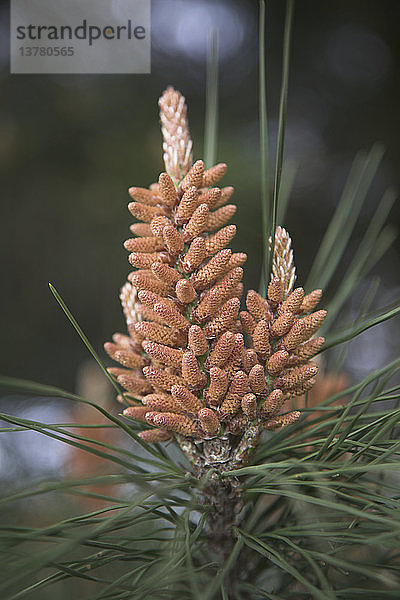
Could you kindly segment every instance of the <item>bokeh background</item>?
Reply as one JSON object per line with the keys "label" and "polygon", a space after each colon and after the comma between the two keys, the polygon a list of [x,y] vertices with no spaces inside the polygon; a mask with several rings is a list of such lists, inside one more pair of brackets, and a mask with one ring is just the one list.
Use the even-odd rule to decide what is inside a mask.
{"label": "bokeh background", "polygon": [[[245,286],[258,288],[264,241],[261,236],[259,130],[258,110],[258,3],[252,0],[152,0],[152,71],[150,75],[30,76],[9,74],[9,3],[0,4],[0,91],[1,269],[1,373],[56,385],[70,390],[85,389],[87,376],[88,353],[49,292],[48,281],[56,286],[97,351],[105,358],[101,345],[116,331],[125,329],[117,295],[129,269],[123,242],[129,234],[128,186],[148,186],[163,169],[157,99],[168,83],[178,88],[187,97],[195,158],[202,157],[204,132],[206,52],[208,32],[215,27],[219,34],[220,110],[217,159],[230,165],[224,184],[236,186],[238,232],[233,249],[248,252]],[[399,103],[400,3],[396,0],[303,0],[296,5],[290,73],[286,155],[296,169],[286,225],[293,237],[300,284],[304,281],[320,241],[338,201],[355,153],[381,140],[387,149],[342,265],[346,265],[381,196],[389,186],[399,187]],[[268,96],[270,116],[270,139],[273,149],[276,136],[280,85],[284,3],[276,0],[267,3]],[[66,459],[59,443],[57,453],[32,437],[30,442],[7,448],[8,441],[3,442],[1,476],[6,479],[32,471],[27,465],[36,442],[36,474],[60,469]],[[364,340],[364,347],[350,357],[349,369],[362,375],[386,361],[388,352],[398,352],[398,330],[392,325]],[[64,405],[6,396],[2,402],[4,412],[22,412],[26,417],[54,421],[71,420]],[[377,305],[385,305],[399,296],[398,262],[399,241],[373,269],[382,279]],[[389,217],[394,226],[399,222],[398,202]],[[355,310],[366,289],[364,284],[352,302]],[[334,274],[333,287],[343,274],[342,267]],[[101,399],[110,391],[92,387]]]}

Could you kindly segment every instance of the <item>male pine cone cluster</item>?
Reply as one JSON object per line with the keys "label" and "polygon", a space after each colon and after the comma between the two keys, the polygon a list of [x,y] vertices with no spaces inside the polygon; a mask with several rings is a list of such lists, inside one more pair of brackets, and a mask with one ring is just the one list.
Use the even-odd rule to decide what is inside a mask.
{"label": "male pine cone cluster", "polygon": [[135,237],[125,241],[125,248],[130,252],[129,261],[134,268],[121,291],[121,300],[130,335],[115,334],[112,342],[104,344],[107,354],[123,366],[109,369],[126,391],[119,400],[130,406],[123,411],[125,416],[141,421],[151,426],[138,434],[147,442],[168,441],[175,434],[196,440],[208,439],[227,434],[242,435],[250,425],[271,430],[289,425],[299,418],[300,412],[289,410],[291,397],[305,393],[314,385],[318,367],[309,360],[321,349],[324,337],[312,337],[324,320],[326,311],[313,311],[321,298],[321,290],[316,290],[305,296],[302,288],[293,289],[295,274],[290,236],[278,226],[275,235],[272,275],[266,299],[251,289],[246,296],[246,310],[240,310],[243,286],[241,282],[246,253],[234,253],[227,247],[236,233],[236,226],[227,224],[236,211],[236,206],[228,203],[233,193],[233,187],[215,187],[226,171],[226,164],[219,164],[206,170],[201,159],[192,164],[190,139],[184,99],[178,91],[168,88],[159,101],[164,145],[164,161],[167,168],[149,188],[131,187],[129,193],[133,200],[128,209],[139,222],[130,226]]}

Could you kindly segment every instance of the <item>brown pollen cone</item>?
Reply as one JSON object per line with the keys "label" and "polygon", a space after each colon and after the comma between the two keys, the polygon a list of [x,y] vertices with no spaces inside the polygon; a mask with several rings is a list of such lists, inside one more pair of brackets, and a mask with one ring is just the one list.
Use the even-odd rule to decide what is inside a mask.
{"label": "brown pollen cone", "polygon": [[242,452],[235,465],[245,461],[263,428],[271,430],[289,425],[299,419],[296,411],[280,414],[286,400],[311,389],[318,369],[309,360],[322,349],[324,337],[311,338],[322,324],[327,311],[313,311],[323,294],[317,289],[306,295],[301,287],[293,288],[296,277],[290,235],[281,226],[276,228],[270,280],[264,297],[252,289],[247,292],[245,306],[241,306],[243,267],[248,256],[243,252],[233,252],[229,246],[236,233],[236,225],[227,223],[236,212],[236,205],[230,204],[233,187],[215,187],[228,169],[224,162],[205,170],[203,160],[192,161],[193,152],[184,97],[170,86],[159,100],[165,169],[149,187],[130,187],[129,192],[132,199],[128,207],[132,215],[141,222],[130,225],[131,237],[124,243],[132,269],[120,295],[129,335],[116,334],[105,346],[106,353],[120,365],[109,368],[110,373],[124,389],[121,400],[130,405],[124,412],[125,416],[146,422],[153,427],[140,433],[141,438],[149,443],[176,439],[185,452],[191,443],[181,438],[191,438],[197,443],[192,445],[200,464],[207,465],[214,450],[225,445],[229,462],[238,451]]}
{"label": "brown pollen cone", "polygon": [[188,346],[191,351],[197,356],[202,356],[208,352],[209,348],[207,341],[203,332],[201,328],[197,325],[192,325],[189,330],[188,337]]}
{"label": "brown pollen cone", "polygon": [[209,408],[203,408],[198,411],[198,416],[201,428],[207,433],[205,434],[213,435],[217,434],[220,428],[219,420],[217,416],[213,410]]}

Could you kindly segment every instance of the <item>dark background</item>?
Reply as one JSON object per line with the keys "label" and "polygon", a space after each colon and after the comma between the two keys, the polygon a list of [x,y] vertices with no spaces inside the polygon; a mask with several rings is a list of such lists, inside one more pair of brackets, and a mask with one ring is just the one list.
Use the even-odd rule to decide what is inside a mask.
{"label": "dark background", "polygon": [[[239,209],[234,221],[239,226],[234,248],[248,252],[245,286],[257,288],[263,247],[260,222],[260,190],[258,108],[257,3],[252,1],[152,0],[152,75],[62,76],[10,75],[8,42],[9,10],[6,3],[1,5],[0,108],[1,248],[1,371],[5,374],[75,389],[76,372],[89,355],[49,292],[48,281],[56,286],[96,349],[104,356],[101,344],[124,326],[117,293],[129,270],[123,242],[129,235],[128,186],[149,186],[163,169],[158,121],[157,98],[169,83],[187,96],[195,159],[202,157],[205,98],[205,57],[207,33],[212,25],[218,27],[220,40],[220,114],[218,160],[227,162],[230,168],[223,185],[234,185]],[[286,154],[298,167],[286,223],[294,241],[299,285],[304,281],[321,238],[338,201],[354,155],[360,148],[369,149],[375,141],[383,141],[387,151],[358,223],[345,264],[386,187],[399,184],[399,1],[337,1],[303,0],[296,3],[289,91]],[[280,83],[284,4],[276,0],[267,3],[268,80],[271,142],[275,142]],[[398,241],[396,249],[390,250],[375,268],[382,281],[379,304],[398,296]],[[391,214],[391,222],[398,223],[398,202]]]}

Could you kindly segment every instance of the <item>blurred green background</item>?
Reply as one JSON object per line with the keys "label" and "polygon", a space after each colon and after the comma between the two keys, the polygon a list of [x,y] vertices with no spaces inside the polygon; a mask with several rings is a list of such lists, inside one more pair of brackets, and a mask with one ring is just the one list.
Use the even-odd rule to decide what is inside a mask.
{"label": "blurred green background", "polygon": [[[178,88],[187,97],[195,158],[202,157],[204,127],[206,38],[212,26],[218,30],[220,50],[220,112],[218,160],[228,162],[229,170],[223,185],[234,185],[239,209],[235,221],[239,226],[234,248],[248,252],[245,286],[257,288],[264,242],[261,238],[258,112],[257,2],[252,1],[152,0],[152,71],[150,75],[65,76],[9,75],[8,39],[9,3],[1,4],[1,33],[0,158],[2,213],[1,218],[1,370],[4,374],[41,381],[74,390],[78,368],[87,358],[87,352],[52,297],[47,286],[49,280],[57,287],[94,346],[103,357],[102,342],[124,327],[117,294],[129,270],[123,242],[129,234],[128,186],[149,186],[163,169],[158,119],[157,98],[169,83]],[[361,148],[369,149],[376,140],[383,141],[387,150],[355,232],[361,236],[377,202],[388,185],[399,185],[399,39],[400,5],[398,1],[333,1],[303,0],[296,5],[289,91],[286,155],[298,166],[286,224],[293,237],[300,285],[304,281],[315,252],[340,195],[354,155]],[[275,141],[279,98],[284,4],[276,0],[267,3],[268,80],[271,142]],[[398,245],[375,268],[383,283],[379,305],[397,296]],[[392,212],[392,222],[398,220],[398,204]]]}

